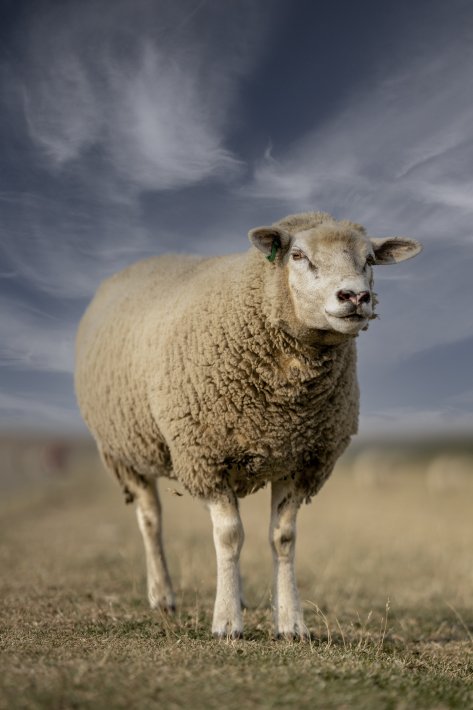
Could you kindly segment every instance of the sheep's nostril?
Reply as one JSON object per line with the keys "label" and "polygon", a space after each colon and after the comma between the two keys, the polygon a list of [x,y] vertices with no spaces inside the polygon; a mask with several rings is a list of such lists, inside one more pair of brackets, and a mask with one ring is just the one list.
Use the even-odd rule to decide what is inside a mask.
{"label": "sheep's nostril", "polygon": [[364,292],[359,292],[357,295],[357,302],[358,304],[369,303],[371,299],[371,296],[369,291],[362,291]]}
{"label": "sheep's nostril", "polygon": [[341,289],[336,294],[339,301],[344,302],[351,302],[354,306],[358,306],[362,304],[369,303],[371,299],[371,295],[369,291],[364,291],[356,293],[350,290],[345,289]]}
{"label": "sheep's nostril", "polygon": [[341,290],[337,292],[337,297],[340,301],[344,302],[345,301],[352,301],[356,299],[356,295],[353,291],[349,290],[345,290]]}

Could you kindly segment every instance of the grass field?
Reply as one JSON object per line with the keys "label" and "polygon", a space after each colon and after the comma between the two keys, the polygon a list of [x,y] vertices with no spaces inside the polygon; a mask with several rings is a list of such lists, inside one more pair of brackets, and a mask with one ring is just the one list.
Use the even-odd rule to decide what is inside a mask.
{"label": "grass field", "polygon": [[175,496],[173,483],[161,482],[169,562],[180,607],[174,620],[147,609],[143,553],[133,509],[123,503],[118,486],[104,473],[90,448],[73,446],[68,462],[46,466],[38,443],[1,443],[0,530],[0,708],[252,708],[473,708],[473,474],[471,453],[452,448],[443,455],[437,450],[361,450],[342,461],[318,497],[301,511],[298,529],[297,567],[302,599],[313,640],[305,644],[273,640],[271,625],[271,566],[267,534],[269,501],[267,490],[241,502],[246,538],[242,559],[242,571],[249,608],[245,613],[246,637],[243,641],[217,642],[209,634],[216,573],[208,513],[187,495]]}

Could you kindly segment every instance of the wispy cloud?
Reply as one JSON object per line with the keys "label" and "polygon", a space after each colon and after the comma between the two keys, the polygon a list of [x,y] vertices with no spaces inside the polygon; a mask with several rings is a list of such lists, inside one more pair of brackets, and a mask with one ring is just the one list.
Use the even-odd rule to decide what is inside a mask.
{"label": "wispy cloud", "polygon": [[66,323],[62,320],[56,319],[24,306],[19,303],[9,302],[4,299],[0,313],[0,330],[4,335],[0,344],[0,367],[12,367],[18,370],[61,372],[69,373],[73,371],[74,323]]}
{"label": "wispy cloud", "polygon": [[[100,105],[95,95],[94,88],[79,57],[63,52],[60,61],[54,62],[54,71],[50,71],[48,76],[32,77],[24,76],[22,90],[23,106],[30,136],[43,150],[51,161],[59,166],[79,156],[81,152],[99,140],[102,130],[104,118]],[[34,74],[39,70],[36,66]]]}
{"label": "wispy cloud", "polygon": [[431,36],[431,42],[420,51],[401,43],[404,57],[391,66],[387,63],[382,78],[373,79],[370,85],[356,86],[337,114],[281,151],[277,146],[255,166],[253,183],[244,189],[247,196],[280,199],[302,208],[317,205],[366,223],[370,229],[415,231],[418,236],[439,239],[452,234],[471,241],[473,208],[470,171],[473,149],[472,50],[464,30],[457,28],[457,45],[440,46]]}
{"label": "wispy cloud", "polygon": [[[3,299],[0,314],[0,366],[5,374],[11,370],[24,372],[71,373],[73,366],[73,344],[78,316],[102,279],[136,259],[160,251],[160,226],[150,225],[142,213],[141,196],[148,192],[171,192],[217,178],[225,183],[239,173],[242,163],[226,145],[226,135],[232,119],[238,78],[251,68],[264,32],[258,21],[260,10],[249,0],[242,0],[237,7],[222,9],[218,3],[187,0],[174,4],[164,0],[115,0],[104,13],[103,5],[87,0],[79,4],[67,0],[63,3],[44,5],[22,16],[17,57],[1,70],[8,89],[3,98],[11,114],[4,113],[4,128],[10,114],[26,132],[14,169],[24,176],[16,190],[8,181],[0,195],[0,249],[2,264],[1,287],[17,296]],[[32,299],[42,302],[80,301],[83,308],[63,309],[57,319],[31,308]],[[173,241],[168,234],[161,244]],[[22,127],[19,115],[27,119]]]}
{"label": "wispy cloud", "polygon": [[171,193],[215,179],[225,184],[239,173],[242,163],[226,144],[226,135],[233,121],[238,79],[251,68],[263,40],[262,5],[243,0],[236,7],[223,9],[218,3],[187,0],[174,4],[164,0],[115,0],[104,13],[102,5],[89,0],[80,3],[66,2],[37,8],[21,25],[23,44],[18,51],[22,59],[8,67],[10,111],[24,112],[30,145],[19,156],[25,174],[33,168],[43,181],[39,187],[34,177],[30,188],[0,192],[0,243],[5,277],[13,273],[30,288],[60,298],[89,298],[102,278],[132,261],[160,250],[160,243],[169,243],[169,236],[160,241],[161,220],[154,226],[143,216],[141,200],[145,194]]}
{"label": "wispy cloud", "polygon": [[372,324],[368,333],[359,337],[366,378],[371,367],[387,367],[420,350],[467,337],[473,330],[469,304],[459,293],[471,292],[471,269],[473,265],[473,209],[471,171],[473,156],[473,53],[467,30],[459,26],[455,28],[455,43],[441,43],[443,26],[427,27],[429,41],[420,46],[401,36],[392,60],[382,59],[378,75],[368,83],[355,86],[338,112],[288,146],[272,146],[255,166],[252,182],[244,187],[246,198],[271,200],[280,205],[281,215],[286,210],[322,209],[364,224],[373,236],[402,235],[418,238],[424,243],[425,250],[415,263],[375,269],[380,299],[380,321]]}
{"label": "wispy cloud", "polygon": [[[67,3],[36,16],[30,27],[30,61],[22,78],[23,103],[31,138],[58,169],[87,156],[89,151],[102,151],[111,171],[126,180],[131,189],[170,189],[187,185],[215,176],[230,178],[239,168],[240,162],[225,145],[225,131],[236,88],[236,79],[248,66],[252,48],[249,5],[244,1],[238,13],[229,9],[227,21],[220,22],[220,37],[208,46],[200,40],[199,32],[188,33],[190,22],[205,29],[216,13],[207,3],[182,2],[174,5],[164,1],[128,3],[118,0],[111,13],[104,13],[101,6],[87,0],[79,4]],[[229,39],[227,48],[224,42],[225,34]]]}
{"label": "wispy cloud", "polygon": [[0,223],[0,247],[3,263],[9,265],[4,278],[8,278],[13,273],[17,282],[27,284],[29,288],[60,298],[87,298],[93,293],[101,279],[134,259],[151,251],[153,242],[147,229],[140,223],[137,204],[112,204],[104,194],[92,195],[75,194],[74,190],[62,191],[59,186],[57,196],[22,194],[0,197],[1,210]]}
{"label": "wispy cloud", "polygon": [[396,408],[381,410],[362,415],[360,419],[360,435],[367,438],[381,435],[397,435],[417,437],[421,434],[432,436],[448,433],[453,434],[470,434],[473,424],[473,413],[452,406],[448,407],[428,410],[423,410],[416,407]]}
{"label": "wispy cloud", "polygon": [[35,393],[21,395],[7,394],[0,391],[0,421],[3,429],[12,429],[33,427],[35,429],[47,430],[51,428],[55,431],[71,430],[76,431],[81,427],[78,412],[56,403],[49,401]]}

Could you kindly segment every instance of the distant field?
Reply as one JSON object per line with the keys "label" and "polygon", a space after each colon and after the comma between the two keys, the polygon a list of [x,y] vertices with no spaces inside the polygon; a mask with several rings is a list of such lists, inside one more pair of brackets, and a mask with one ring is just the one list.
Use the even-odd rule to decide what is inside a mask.
{"label": "distant field", "polygon": [[168,555],[179,606],[175,620],[147,609],[143,552],[132,506],[125,506],[116,483],[107,477],[91,448],[70,444],[53,446],[37,440],[4,439],[0,444],[0,708],[224,708],[229,710],[247,708],[473,708],[473,454],[463,446],[361,447],[344,460],[312,505],[303,507],[298,526],[297,568],[307,621],[314,638],[309,644],[273,640],[271,624],[271,565],[267,536],[269,500],[267,490],[241,502],[246,538],[242,559],[243,580],[250,608],[245,612],[246,640],[233,642],[212,641],[209,632],[216,572],[208,513],[187,495],[175,496],[173,482],[161,481]]}

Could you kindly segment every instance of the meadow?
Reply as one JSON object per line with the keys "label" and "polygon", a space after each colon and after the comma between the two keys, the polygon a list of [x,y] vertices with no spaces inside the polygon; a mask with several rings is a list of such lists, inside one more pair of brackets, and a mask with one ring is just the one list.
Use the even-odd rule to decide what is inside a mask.
{"label": "meadow", "polygon": [[91,445],[69,441],[59,453],[43,440],[4,438],[0,445],[0,708],[166,708],[395,708],[473,708],[473,451],[461,443],[402,446],[398,444],[357,445],[343,458],[321,493],[301,511],[298,528],[297,571],[311,641],[304,643],[273,640],[271,621],[271,562],[267,534],[269,515],[268,490],[241,501],[246,537],[242,558],[242,573],[247,601],[244,641],[219,641],[211,639],[210,627],[215,581],[215,565],[210,524],[206,510],[172,482],[161,481],[167,554],[179,605],[174,619],[147,609],[144,556],[133,508],[124,504],[118,485],[103,471]]}

